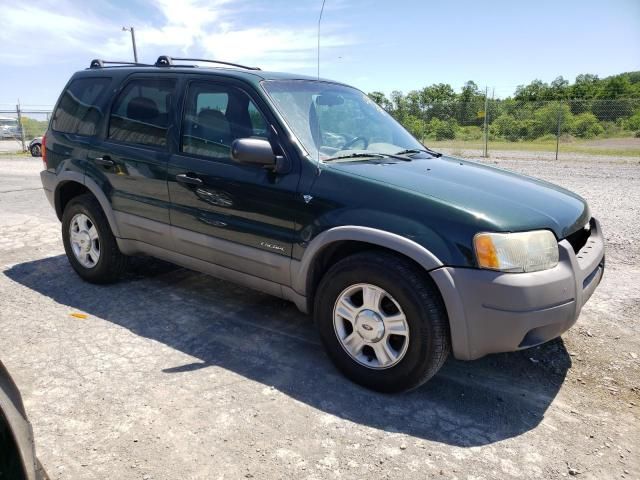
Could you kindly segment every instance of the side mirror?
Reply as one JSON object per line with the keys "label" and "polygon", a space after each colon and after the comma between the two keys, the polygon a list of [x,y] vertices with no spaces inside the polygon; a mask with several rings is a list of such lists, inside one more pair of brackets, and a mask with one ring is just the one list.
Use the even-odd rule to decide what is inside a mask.
{"label": "side mirror", "polygon": [[284,157],[276,156],[273,151],[271,145],[268,140],[257,138],[241,138],[233,141],[231,145],[231,158],[238,163],[247,164],[259,165],[273,170],[277,173],[286,173],[288,169],[287,163]]}
{"label": "side mirror", "polygon": [[276,162],[276,157],[272,149],[271,145],[267,140],[255,138],[241,138],[233,141],[231,147],[231,156],[233,160],[239,163],[255,164],[265,166],[274,166]]}

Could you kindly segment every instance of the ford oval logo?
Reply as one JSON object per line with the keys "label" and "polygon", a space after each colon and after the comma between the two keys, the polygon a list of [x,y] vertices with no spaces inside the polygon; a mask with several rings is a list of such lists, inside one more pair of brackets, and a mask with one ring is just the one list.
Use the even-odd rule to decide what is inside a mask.
{"label": "ford oval logo", "polygon": [[373,330],[373,327],[367,324],[363,324],[362,327],[364,330],[371,331]]}

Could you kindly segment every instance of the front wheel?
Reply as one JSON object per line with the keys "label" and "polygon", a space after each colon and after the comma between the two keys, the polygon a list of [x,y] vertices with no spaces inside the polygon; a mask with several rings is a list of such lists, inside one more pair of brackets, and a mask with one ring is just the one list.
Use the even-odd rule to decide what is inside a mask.
{"label": "front wheel", "polygon": [[450,350],[448,318],[439,292],[428,276],[410,261],[387,252],[371,251],[350,256],[331,267],[320,283],[315,299],[314,314],[324,346],[335,365],[351,380],[374,390],[389,392],[405,391],[417,387],[427,381],[441,368]]}

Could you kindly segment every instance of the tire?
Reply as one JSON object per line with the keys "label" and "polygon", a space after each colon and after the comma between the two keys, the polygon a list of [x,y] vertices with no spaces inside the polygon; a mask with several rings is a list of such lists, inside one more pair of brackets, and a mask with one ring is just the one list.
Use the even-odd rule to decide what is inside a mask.
{"label": "tire", "polygon": [[[120,252],[103,210],[95,197],[90,194],[83,194],[72,199],[65,208],[62,219],[62,236],[66,254],[72,267],[82,279],[91,283],[101,284],[110,283],[116,281],[126,269],[128,261],[127,257]],[[89,241],[97,255],[89,252],[94,264],[86,259],[84,250],[79,256],[74,250],[74,244],[77,248],[79,243],[72,240],[71,226],[74,221],[74,228],[87,217],[86,225],[95,228],[96,235],[91,228],[77,232],[80,237],[80,242],[85,241],[85,246]]]}
{"label": "tire", "polygon": [[34,145],[30,147],[30,152],[33,158],[34,157],[40,157],[41,155],[41,145],[37,144],[34,144]]}
{"label": "tire", "polygon": [[[423,384],[436,374],[444,363],[450,351],[450,338],[448,318],[440,294],[435,285],[425,272],[408,260],[387,252],[374,250],[353,255],[342,260],[331,267],[321,280],[314,300],[314,318],[323,343],[330,357],[338,369],[351,380],[373,390],[390,393],[411,390]],[[376,316],[364,311],[370,302],[366,305],[364,298],[376,298],[369,292],[384,291],[382,297],[380,315]],[[347,299],[350,306],[356,306],[357,315],[347,314],[356,321],[349,321],[342,317],[345,303],[336,304],[341,299]],[[365,343],[357,357],[354,352],[359,349],[348,346],[354,342]],[[391,332],[406,330],[406,336],[392,334]],[[382,363],[375,348],[380,348]],[[389,320],[395,318],[395,327]],[[358,298],[364,299],[359,306]],[[361,338],[375,336],[370,343],[371,338]]]}

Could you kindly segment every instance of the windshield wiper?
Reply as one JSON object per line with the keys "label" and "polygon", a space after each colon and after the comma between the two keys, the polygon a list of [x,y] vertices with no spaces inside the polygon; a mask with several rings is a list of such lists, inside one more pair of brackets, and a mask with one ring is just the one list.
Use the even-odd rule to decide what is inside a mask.
{"label": "windshield wiper", "polygon": [[322,161],[327,162],[338,160],[356,158],[370,158],[374,157],[381,158],[392,158],[401,160],[406,161],[411,161],[411,159],[393,154],[380,153],[374,152],[369,153],[362,152],[354,153],[327,158]]}
{"label": "windshield wiper", "polygon": [[425,149],[406,149],[395,153],[394,155],[404,155],[420,153],[427,153],[435,157],[441,157],[443,153],[436,152],[428,148],[423,148]]}

